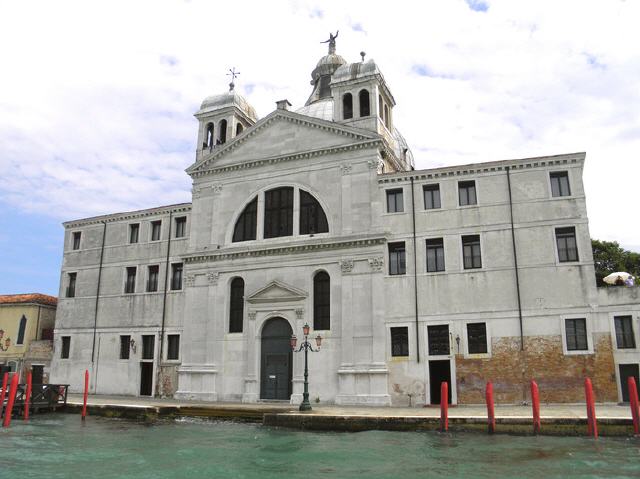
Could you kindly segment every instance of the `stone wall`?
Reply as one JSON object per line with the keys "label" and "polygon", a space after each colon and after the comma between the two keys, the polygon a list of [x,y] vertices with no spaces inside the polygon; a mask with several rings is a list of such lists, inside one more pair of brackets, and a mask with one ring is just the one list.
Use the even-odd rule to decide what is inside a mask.
{"label": "stone wall", "polygon": [[462,355],[456,356],[457,385],[458,403],[463,404],[484,403],[485,399],[484,393],[486,381],[492,381],[494,386],[494,395],[496,403],[518,403],[530,400],[529,380],[535,379],[539,386],[541,403],[567,403],[584,401],[584,377],[590,377],[594,385],[595,396],[598,402],[616,402],[618,398],[610,334],[594,334],[594,354],[564,355],[561,336],[538,336],[525,338],[524,351],[520,351],[520,337],[497,338],[492,341],[492,357],[485,359],[466,358]]}

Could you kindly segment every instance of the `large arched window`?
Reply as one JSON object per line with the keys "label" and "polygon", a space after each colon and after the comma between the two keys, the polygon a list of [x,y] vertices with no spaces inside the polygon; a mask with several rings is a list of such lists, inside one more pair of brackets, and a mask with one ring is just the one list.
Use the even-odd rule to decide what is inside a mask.
{"label": "large arched window", "polygon": [[265,192],[264,234],[264,238],[269,238],[287,236],[293,235],[293,195],[294,189],[291,187],[282,187]]}
{"label": "large arched window", "polygon": [[351,94],[350,93],[346,93],[343,97],[343,119],[351,119],[353,116],[353,99]]}
{"label": "large arched window", "polygon": [[23,315],[20,320],[18,333],[16,343],[18,345],[20,345],[24,343],[24,339],[25,333],[26,328],[27,318]]}
{"label": "large arched window", "polygon": [[257,196],[247,205],[239,217],[236,223],[232,241],[237,242],[252,240],[256,240],[257,214]]}
{"label": "large arched window", "polygon": [[236,136],[242,133],[243,129],[243,125],[241,123],[237,123],[236,128]]}
{"label": "large arched window", "polygon": [[210,122],[207,126],[206,131],[206,139],[204,143],[204,147],[211,148],[214,144],[214,124]]}
{"label": "large arched window", "polygon": [[313,312],[314,330],[330,330],[330,278],[327,272],[321,271],[314,276],[313,295]]}
{"label": "large arched window", "polygon": [[237,277],[232,280],[230,290],[230,309],[229,332],[232,333],[238,333],[243,331],[244,292],[244,279]]}
{"label": "large arched window", "polygon": [[218,143],[223,145],[226,141],[227,135],[227,121],[228,120],[224,119],[219,122],[219,138]]}
{"label": "large arched window", "polygon": [[310,194],[300,189],[300,234],[311,234],[328,232],[328,225],[326,216],[322,208],[316,199]]}
{"label": "large arched window", "polygon": [[360,117],[365,117],[370,115],[370,99],[369,90],[364,89],[359,92],[359,109]]}

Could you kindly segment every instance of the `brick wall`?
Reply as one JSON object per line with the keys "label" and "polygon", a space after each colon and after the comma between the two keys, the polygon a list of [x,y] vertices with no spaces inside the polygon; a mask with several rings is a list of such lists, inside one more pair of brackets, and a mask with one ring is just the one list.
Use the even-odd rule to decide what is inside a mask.
{"label": "brick wall", "polygon": [[524,351],[520,351],[520,337],[501,338],[492,340],[492,357],[487,359],[465,359],[463,355],[457,355],[456,363],[458,403],[463,404],[484,403],[485,399],[484,393],[487,380],[493,382],[496,403],[517,403],[530,400],[529,380],[535,379],[539,386],[541,402],[584,402],[584,377],[591,377],[597,401],[614,402],[618,400],[615,371],[610,334],[594,334],[594,354],[564,356],[560,336],[525,337]]}

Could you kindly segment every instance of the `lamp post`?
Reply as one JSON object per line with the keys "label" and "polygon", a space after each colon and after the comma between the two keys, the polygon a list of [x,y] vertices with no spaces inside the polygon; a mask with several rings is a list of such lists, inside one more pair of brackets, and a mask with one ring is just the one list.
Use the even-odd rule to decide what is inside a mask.
{"label": "lamp post", "polygon": [[300,411],[308,411],[312,410],[309,400],[308,383],[308,351],[319,352],[322,340],[322,338],[319,334],[315,339],[316,343],[316,349],[314,349],[308,339],[310,328],[307,322],[303,327],[304,340],[296,351],[297,339],[294,333],[291,337],[290,342],[293,352],[300,352],[304,350],[304,383],[303,400],[299,408]]}

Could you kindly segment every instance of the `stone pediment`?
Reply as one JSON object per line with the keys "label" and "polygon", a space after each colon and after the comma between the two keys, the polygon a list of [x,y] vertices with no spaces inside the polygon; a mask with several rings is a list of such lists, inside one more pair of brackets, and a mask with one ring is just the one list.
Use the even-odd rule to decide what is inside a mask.
{"label": "stone pediment", "polygon": [[292,302],[304,300],[308,295],[305,291],[278,281],[272,281],[264,287],[256,291],[247,297],[246,301],[250,303],[262,303],[285,302]]}
{"label": "stone pediment", "polygon": [[363,143],[380,141],[380,136],[373,132],[282,110],[277,110],[260,121],[226,144],[217,147],[208,155],[187,169],[188,174],[195,176],[214,170],[234,165],[246,167],[260,161],[276,161],[289,155],[299,155],[305,152],[315,152],[356,145]]}

